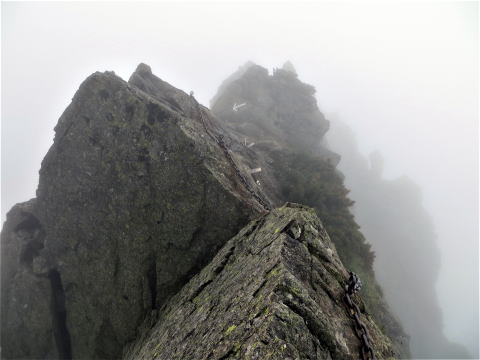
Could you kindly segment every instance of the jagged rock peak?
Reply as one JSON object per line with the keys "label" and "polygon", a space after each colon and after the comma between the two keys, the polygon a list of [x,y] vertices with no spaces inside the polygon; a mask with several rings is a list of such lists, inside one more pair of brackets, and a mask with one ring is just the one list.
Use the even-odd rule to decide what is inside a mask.
{"label": "jagged rock peak", "polygon": [[[1,342],[2,358],[34,358],[117,359],[121,354],[123,345],[135,337],[137,328],[146,316],[158,309],[215,255],[216,251],[249,221],[266,210],[259,201],[261,191],[255,185],[244,164],[232,154],[228,153],[215,136],[221,129],[211,123],[212,118],[208,110],[198,105],[195,99],[154,76],[146,65],[140,64],[128,83],[111,73],[94,73],[83,82],[56,126],[54,143],[42,162],[36,199],[23,204],[17,204],[9,213],[1,234]],[[257,198],[251,195],[254,188]]]}
{"label": "jagged rock peak", "polygon": [[320,142],[329,127],[329,123],[319,109],[314,95],[316,91],[314,87],[299,80],[292,70],[275,69],[271,76],[267,69],[258,65],[251,65],[239,76],[235,75],[234,79],[221,86],[211,104],[212,112],[220,118],[234,130],[240,132],[256,143],[270,142],[280,146],[287,146],[303,152],[320,152],[331,158],[334,163],[338,161],[338,156],[325,149],[321,148]]}
{"label": "jagged rock peak", "polygon": [[[359,359],[361,342],[353,330],[353,321],[346,309],[343,300],[345,281],[348,277],[348,273],[341,263],[334,246],[313,209],[295,204],[287,204],[254,221],[245,227],[221,249],[211,262],[176,295],[167,304],[158,318],[145,321],[140,338],[125,349],[124,359],[155,359],[159,360],[256,359]],[[360,316],[368,331],[374,352],[378,359],[385,359],[393,356],[391,342],[362,309]],[[355,302],[364,310],[364,305],[360,297],[355,295]]]}

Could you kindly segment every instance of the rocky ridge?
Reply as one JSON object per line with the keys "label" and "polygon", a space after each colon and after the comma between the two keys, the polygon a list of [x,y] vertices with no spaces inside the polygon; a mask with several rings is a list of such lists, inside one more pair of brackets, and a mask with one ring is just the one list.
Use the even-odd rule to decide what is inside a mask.
{"label": "rocky ridge", "polygon": [[[252,222],[244,228],[221,249],[211,262],[162,308],[150,331],[147,323],[141,338],[125,349],[124,359],[156,359],[161,360],[196,359],[359,359],[361,344],[352,327],[352,319],[346,310],[343,302],[344,286],[348,273],[341,263],[334,246],[313,209],[294,204],[287,204]],[[387,359],[393,356],[391,341],[384,336],[365,311],[362,315],[373,344],[375,356],[380,359]],[[361,308],[366,309],[360,298],[356,296]]]}
{"label": "rocky ridge", "polygon": [[[266,151],[253,150],[245,144],[243,134],[226,126],[220,115],[214,116],[192,97],[154,76],[147,65],[141,64],[127,83],[111,72],[93,74],[82,84],[56,126],[54,143],[42,163],[36,198],[13,207],[8,214],[1,235],[1,348],[3,358],[113,359],[147,354],[156,339],[149,338],[151,325],[180,337],[184,332],[169,321],[166,314],[174,314],[188,325],[189,318],[183,317],[189,305],[183,296],[198,291],[198,301],[208,295],[203,289],[217,296],[206,303],[229,305],[238,310],[238,321],[224,330],[240,336],[229,356],[247,356],[238,329],[248,328],[249,315],[229,296],[225,282],[234,290],[236,282],[245,286],[245,298],[267,292],[258,305],[273,306],[277,315],[290,315],[279,310],[280,303],[298,302],[313,320],[315,329],[308,329],[311,319],[293,315],[290,327],[262,320],[266,330],[249,328],[257,338],[267,335],[273,340],[281,335],[271,332],[268,324],[285,332],[282,350],[317,357],[357,356],[358,339],[352,337],[352,324],[341,301],[341,292],[346,273],[321,225],[311,212],[301,207],[289,206],[265,216],[272,207],[280,205],[283,200],[282,184],[278,182],[275,164],[267,153],[271,143],[281,152],[294,143],[294,128],[287,126],[281,131],[265,132]],[[307,114],[300,110],[304,135],[312,122],[312,134],[323,134],[328,126],[325,122],[316,123],[319,113],[302,90],[287,69],[280,80],[298,94]],[[259,245],[243,231],[232,241],[239,246],[224,263],[229,247],[218,250],[251,220],[260,218],[268,225],[258,227],[264,241],[273,240],[260,255],[251,257],[240,249]],[[321,235],[293,236],[293,240],[277,233],[274,238],[266,233],[287,217],[298,222],[303,226],[312,225]],[[378,355],[390,356],[397,350],[375,325],[362,304]],[[175,340],[162,339],[164,356],[182,346],[186,349],[205,345],[188,332],[184,342],[176,345]],[[281,272],[268,281],[265,277],[265,263],[273,259],[281,261]],[[332,250],[330,262],[308,253],[323,244]],[[303,260],[308,260],[324,278],[306,282],[307,267]],[[281,284],[291,280],[301,291],[293,298],[281,290]],[[232,263],[237,255],[257,265],[248,272],[238,263]],[[231,318],[216,310],[209,313],[222,326]],[[224,350],[212,343],[223,334],[212,332],[210,349],[216,356]],[[259,354],[277,354],[273,344],[260,347]],[[333,156],[317,147],[315,151],[326,161]],[[251,286],[265,280],[265,286],[257,294]],[[261,181],[254,168],[262,163]],[[203,272],[184,288],[185,284],[203,268]],[[257,271],[258,279],[249,285],[248,280]],[[198,358],[209,355],[198,350]],[[288,118],[279,114],[280,122]]]}
{"label": "rocky ridge", "polygon": [[[95,73],[82,84],[56,126],[54,143],[42,163],[36,199],[15,206],[8,214],[2,233],[2,356],[12,358],[118,358],[125,343],[135,338],[135,331],[147,314],[158,308],[211,259],[219,248],[252,218],[267,210],[248,191],[256,187],[240,162],[235,170],[219,144],[208,134],[201,120],[213,121],[207,109],[197,104],[193,98],[154,77],[148,67],[142,64],[132,76],[131,83],[127,83],[112,73]],[[238,170],[251,183],[248,189],[238,176]],[[212,126],[211,133],[220,129]]]}

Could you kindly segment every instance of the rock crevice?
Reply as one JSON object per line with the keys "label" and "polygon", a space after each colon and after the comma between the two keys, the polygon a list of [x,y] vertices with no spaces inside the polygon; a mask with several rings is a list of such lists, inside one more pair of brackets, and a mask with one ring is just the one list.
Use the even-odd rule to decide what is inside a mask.
{"label": "rock crevice", "polygon": [[219,248],[249,221],[265,211],[262,204],[244,187],[245,178],[251,182],[241,159],[234,159],[238,172],[231,171],[231,165],[217,142],[208,135],[202,123],[205,119],[212,124],[212,132],[222,134],[222,130],[207,109],[197,104],[194,98],[155,77],[145,65],[140,65],[128,84],[111,72],[93,74],[83,82],[56,126],[54,143],[42,162],[36,199],[26,204],[19,204],[9,213],[1,234],[2,260],[2,322],[1,326],[2,356],[6,358],[118,358],[125,343],[135,338],[138,326],[155,312],[213,257]]}
{"label": "rock crevice", "polygon": [[60,359],[72,359],[71,342],[70,335],[67,326],[66,319],[67,315],[65,301],[65,294],[60,274],[56,269],[51,269],[48,276],[51,285],[52,299],[51,312],[52,316],[53,330],[58,353]]}

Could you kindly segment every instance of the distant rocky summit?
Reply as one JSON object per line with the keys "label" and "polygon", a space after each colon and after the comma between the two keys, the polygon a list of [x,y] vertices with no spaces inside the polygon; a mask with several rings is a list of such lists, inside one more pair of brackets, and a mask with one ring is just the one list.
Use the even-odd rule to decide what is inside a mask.
{"label": "distant rocky summit", "polygon": [[362,226],[362,231],[373,245],[376,251],[375,268],[378,280],[382,286],[387,300],[393,312],[397,314],[406,331],[411,335],[411,350],[413,358],[431,358],[462,359],[471,357],[463,346],[449,341],[445,335],[441,311],[435,287],[440,269],[440,255],[433,223],[422,203],[421,189],[410,179],[404,176],[394,179],[385,179],[383,172],[383,160],[379,152],[372,153],[368,159],[361,155],[352,132],[346,125],[337,120],[332,122],[332,129],[328,136],[330,146],[342,154],[342,160],[339,167],[345,175],[346,184],[351,190],[351,196],[356,201],[354,209],[355,217]]}
{"label": "distant rocky summit", "polygon": [[[299,81],[292,65],[276,71],[272,77],[260,66],[250,65],[236,79],[225,83],[211,112],[189,95],[156,77],[147,65],[140,64],[127,83],[111,72],[93,74],[84,81],[56,125],[54,143],[42,162],[38,187],[35,199],[14,206],[9,212],[1,234],[1,356],[7,359],[111,359],[126,358],[191,359],[259,359],[270,358],[358,359],[362,341],[354,332],[355,323],[342,297],[348,273],[342,264],[359,273],[365,284],[360,296],[354,295],[377,358],[401,356],[408,353],[407,338],[388,310],[372,271],[373,255],[353,219],[343,183],[335,168],[339,156],[317,144],[329,126],[313,99],[313,88]],[[307,204],[316,210],[290,204],[275,210],[288,200]]]}
{"label": "distant rocky summit", "polygon": [[328,129],[329,123],[318,109],[314,95],[315,89],[310,85],[303,83],[298,79],[295,71],[287,65],[286,68],[291,70],[276,69],[273,75],[269,75],[268,70],[258,65],[247,63],[239,71],[242,76],[232,75],[229,81],[220,88],[211,105],[212,111],[216,116],[223,120],[228,121],[230,126],[257,143],[274,143],[280,146],[291,146],[308,152],[315,151],[319,145],[319,141]]}

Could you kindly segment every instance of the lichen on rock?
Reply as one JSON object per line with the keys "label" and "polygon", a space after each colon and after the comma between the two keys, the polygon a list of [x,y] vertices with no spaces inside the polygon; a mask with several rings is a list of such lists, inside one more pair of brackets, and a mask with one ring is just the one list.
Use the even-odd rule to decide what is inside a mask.
{"label": "lichen on rock", "polygon": [[[236,172],[215,139],[208,135],[199,117],[212,120],[208,110],[198,105],[193,98],[155,77],[148,66],[141,64],[128,84],[111,72],[93,74],[84,81],[56,126],[54,143],[42,163],[36,199],[28,204],[18,205],[11,211],[2,232],[2,356],[9,358],[118,358],[125,343],[135,338],[137,328],[149,314],[159,308],[211,259],[219,248],[251,219],[266,211],[237,176],[237,170],[243,173],[245,168],[238,159]],[[242,177],[254,183],[246,171]],[[221,131],[219,126],[212,127],[211,132]]]}
{"label": "lichen on rock", "polygon": [[[353,330],[353,320],[349,315],[343,302],[344,286],[348,273],[341,263],[334,246],[314,210],[297,204],[287,204],[253,221],[227,242],[210,263],[161,309],[155,326],[150,330],[146,325],[143,336],[125,348],[124,359],[197,359],[358,359],[360,355],[360,342]],[[368,329],[377,358],[385,359],[394,356],[390,340],[378,328],[366,312],[360,314]],[[354,296],[363,310],[364,305],[359,296]]]}

